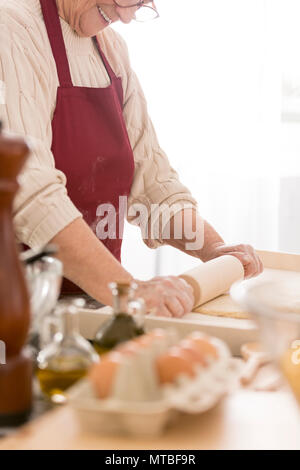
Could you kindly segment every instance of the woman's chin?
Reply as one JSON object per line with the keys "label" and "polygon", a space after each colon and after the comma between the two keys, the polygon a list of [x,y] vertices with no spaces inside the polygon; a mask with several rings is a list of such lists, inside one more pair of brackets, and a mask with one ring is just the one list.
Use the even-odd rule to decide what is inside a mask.
{"label": "woman's chin", "polygon": [[79,30],[80,31],[76,31],[79,36],[84,37],[91,37],[97,34],[108,26],[108,25],[101,17],[99,13],[97,8],[94,8],[84,13],[80,19]]}

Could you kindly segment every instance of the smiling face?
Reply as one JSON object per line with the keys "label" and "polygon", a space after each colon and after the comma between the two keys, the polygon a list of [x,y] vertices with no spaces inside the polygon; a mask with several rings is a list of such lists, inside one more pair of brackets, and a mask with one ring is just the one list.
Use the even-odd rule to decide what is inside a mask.
{"label": "smiling face", "polygon": [[[101,0],[92,7],[83,13],[82,14],[80,20],[80,25],[81,35],[90,37],[98,33],[112,23],[119,21],[119,20],[126,24],[130,23],[134,18],[135,13],[138,7],[121,8],[115,4],[113,0]],[[118,3],[125,6],[131,1],[129,0],[119,0]],[[132,0],[133,4],[136,0]]]}
{"label": "smiling face", "polygon": [[[138,3],[138,0],[117,0],[117,2],[120,6],[117,5],[114,0],[56,0],[59,14],[71,27],[80,37],[90,37],[95,35],[104,29],[110,24],[119,21],[119,20],[126,24],[130,23],[134,19],[136,11],[140,7],[126,7],[126,5],[131,4]],[[142,3],[152,3],[151,0],[146,0]]]}

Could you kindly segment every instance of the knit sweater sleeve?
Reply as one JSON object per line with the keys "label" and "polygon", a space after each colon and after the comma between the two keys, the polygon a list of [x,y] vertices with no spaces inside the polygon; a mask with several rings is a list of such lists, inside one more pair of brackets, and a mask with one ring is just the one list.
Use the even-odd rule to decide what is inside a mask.
{"label": "knit sweater sleeve", "polygon": [[32,150],[27,164],[20,177],[20,189],[16,198],[14,208],[14,221],[18,241],[23,243],[33,248],[37,248],[44,245],[69,224],[81,215],[68,196],[66,189],[66,178],[64,174],[56,169],[51,149],[52,135],[51,123],[53,110],[51,108],[49,93],[51,77],[49,70],[49,59],[43,55],[43,46],[31,31],[30,26],[19,24],[2,10],[0,17],[0,118],[3,122],[4,129],[29,138]]}

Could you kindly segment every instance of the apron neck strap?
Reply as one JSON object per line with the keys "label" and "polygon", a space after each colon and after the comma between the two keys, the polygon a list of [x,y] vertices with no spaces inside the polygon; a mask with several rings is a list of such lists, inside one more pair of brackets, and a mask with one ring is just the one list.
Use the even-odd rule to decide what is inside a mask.
{"label": "apron neck strap", "polygon": [[61,87],[71,87],[73,86],[64,40],[57,7],[56,0],[40,0],[41,7],[49,39],[53,54],[56,64],[59,81]]}
{"label": "apron neck strap", "polygon": [[108,75],[111,81],[117,78],[108,61],[106,57],[102,51],[100,46],[99,37],[94,35],[93,40],[99,52],[101,58],[103,62],[106,69]]}

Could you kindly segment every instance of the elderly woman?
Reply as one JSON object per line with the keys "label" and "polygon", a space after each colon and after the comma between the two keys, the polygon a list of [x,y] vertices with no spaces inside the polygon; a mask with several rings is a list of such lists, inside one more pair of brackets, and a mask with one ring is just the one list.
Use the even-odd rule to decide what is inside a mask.
{"label": "elderly woman", "polygon": [[[227,254],[234,255],[243,263],[246,277],[261,273],[262,265],[254,250],[248,245],[228,246],[210,225],[198,215],[196,202],[186,187],[182,185],[159,145],[152,123],[148,115],[146,102],[138,80],[131,68],[124,40],[109,25],[118,21],[129,23],[135,19],[155,18],[159,15],[153,1],[128,0],[0,0],[0,83],[3,97],[0,101],[0,116],[9,130],[30,137],[32,144],[32,154],[21,178],[21,187],[14,210],[16,232],[19,242],[36,249],[49,242],[57,244],[63,264],[65,277],[74,284],[102,303],[109,304],[112,299],[107,285],[113,280],[128,281],[134,278],[120,264],[123,218],[127,215],[128,220],[141,227],[145,243],[153,248],[163,244],[171,245],[205,261]],[[158,277],[147,282],[137,281],[139,295],[144,297],[149,308],[154,309],[161,315],[179,317],[190,311],[193,303],[192,289],[177,277]],[[178,237],[178,226],[183,229]]]}

